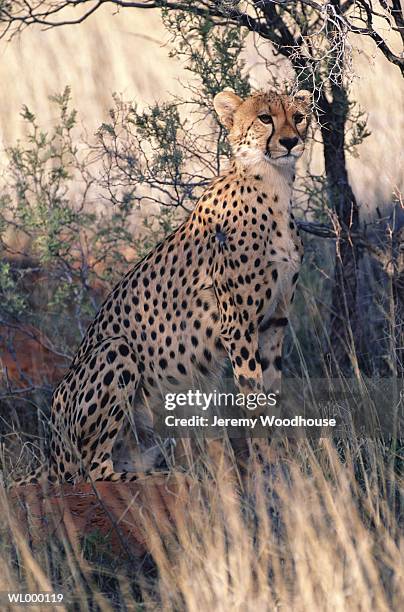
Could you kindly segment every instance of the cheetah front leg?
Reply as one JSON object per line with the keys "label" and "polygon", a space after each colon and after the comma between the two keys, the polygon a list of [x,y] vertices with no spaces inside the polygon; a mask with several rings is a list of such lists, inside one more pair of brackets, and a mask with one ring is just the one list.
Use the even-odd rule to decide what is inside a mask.
{"label": "cheetah front leg", "polygon": [[288,324],[288,320],[291,302],[293,301],[294,289],[294,283],[290,290],[285,292],[273,311],[269,316],[264,318],[259,327],[259,350],[261,358],[261,364],[263,375],[264,390],[268,393],[275,393],[279,395],[281,391],[282,365],[282,350],[285,331]]}
{"label": "cheetah front leg", "polygon": [[238,276],[231,272],[232,265],[225,255],[223,268],[227,271],[217,275],[214,285],[221,325],[221,331],[220,338],[231,362],[235,382],[241,393],[260,393],[263,389],[263,378],[258,339],[258,313],[264,302],[262,294],[263,288],[260,284],[252,298],[252,287],[243,281],[243,285],[239,284],[239,277],[243,276],[247,279],[251,279],[252,271],[249,266],[245,266]]}
{"label": "cheetah front leg", "polygon": [[221,337],[226,350],[231,362],[236,385],[242,393],[260,393],[264,389],[262,372],[258,347],[258,337],[256,331],[249,327],[245,328],[238,328],[236,332],[224,332]]}
{"label": "cheetah front leg", "polygon": [[258,333],[255,321],[247,315],[247,311],[241,312],[236,308],[230,308],[227,306],[226,311],[221,313],[222,322],[221,339],[232,365],[233,373],[236,385],[242,393],[260,393],[263,389],[263,379],[258,342]]}

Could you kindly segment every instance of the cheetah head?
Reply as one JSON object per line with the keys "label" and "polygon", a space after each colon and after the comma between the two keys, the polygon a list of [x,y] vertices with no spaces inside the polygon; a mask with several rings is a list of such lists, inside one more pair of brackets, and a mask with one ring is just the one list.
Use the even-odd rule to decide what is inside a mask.
{"label": "cheetah head", "polygon": [[311,95],[308,91],[302,90],[292,96],[258,92],[243,100],[232,91],[222,91],[214,97],[214,106],[221,122],[229,131],[229,137],[234,155],[243,165],[253,167],[263,162],[278,166],[292,166],[303,153],[309,122],[311,99]]}

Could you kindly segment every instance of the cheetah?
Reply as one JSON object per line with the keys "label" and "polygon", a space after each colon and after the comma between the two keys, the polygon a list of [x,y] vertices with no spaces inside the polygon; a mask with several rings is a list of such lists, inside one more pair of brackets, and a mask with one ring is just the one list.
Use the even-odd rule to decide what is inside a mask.
{"label": "cheetah", "polygon": [[[239,392],[280,392],[283,338],[303,256],[303,246],[291,209],[291,200],[296,160],[302,155],[309,125],[311,100],[309,91],[299,91],[293,96],[259,91],[243,100],[233,92],[224,90],[215,96],[213,103],[221,123],[228,130],[232,156],[225,170],[211,182],[187,220],[128,272],[107,297],[85,335],[68,371],[54,392],[51,409],[50,456],[46,474],[49,480],[75,483],[84,480],[132,481],[139,475],[126,469],[119,472],[113,459],[113,448],[127,419],[141,410],[145,402],[160,407],[164,393],[188,389],[196,377],[208,379],[221,371],[229,359]],[[38,468],[16,483],[36,483],[42,471]]]}

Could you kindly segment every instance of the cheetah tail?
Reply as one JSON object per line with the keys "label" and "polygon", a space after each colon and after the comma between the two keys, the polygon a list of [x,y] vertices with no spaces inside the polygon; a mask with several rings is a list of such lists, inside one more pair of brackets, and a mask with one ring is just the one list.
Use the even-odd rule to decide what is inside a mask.
{"label": "cheetah tail", "polygon": [[50,475],[50,469],[48,464],[44,463],[24,476],[14,479],[10,483],[9,488],[23,486],[33,484],[40,484],[44,485],[49,483],[51,480]]}

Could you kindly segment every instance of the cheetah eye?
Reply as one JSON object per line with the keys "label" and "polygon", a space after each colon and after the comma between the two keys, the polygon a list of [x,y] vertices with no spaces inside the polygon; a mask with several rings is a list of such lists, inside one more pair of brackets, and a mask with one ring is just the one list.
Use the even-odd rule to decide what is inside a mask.
{"label": "cheetah eye", "polygon": [[262,123],[267,124],[269,124],[273,122],[271,115],[267,114],[261,114],[263,115],[259,115],[258,117]]}
{"label": "cheetah eye", "polygon": [[304,115],[300,113],[295,113],[293,117],[295,124],[301,123],[304,119]]}

